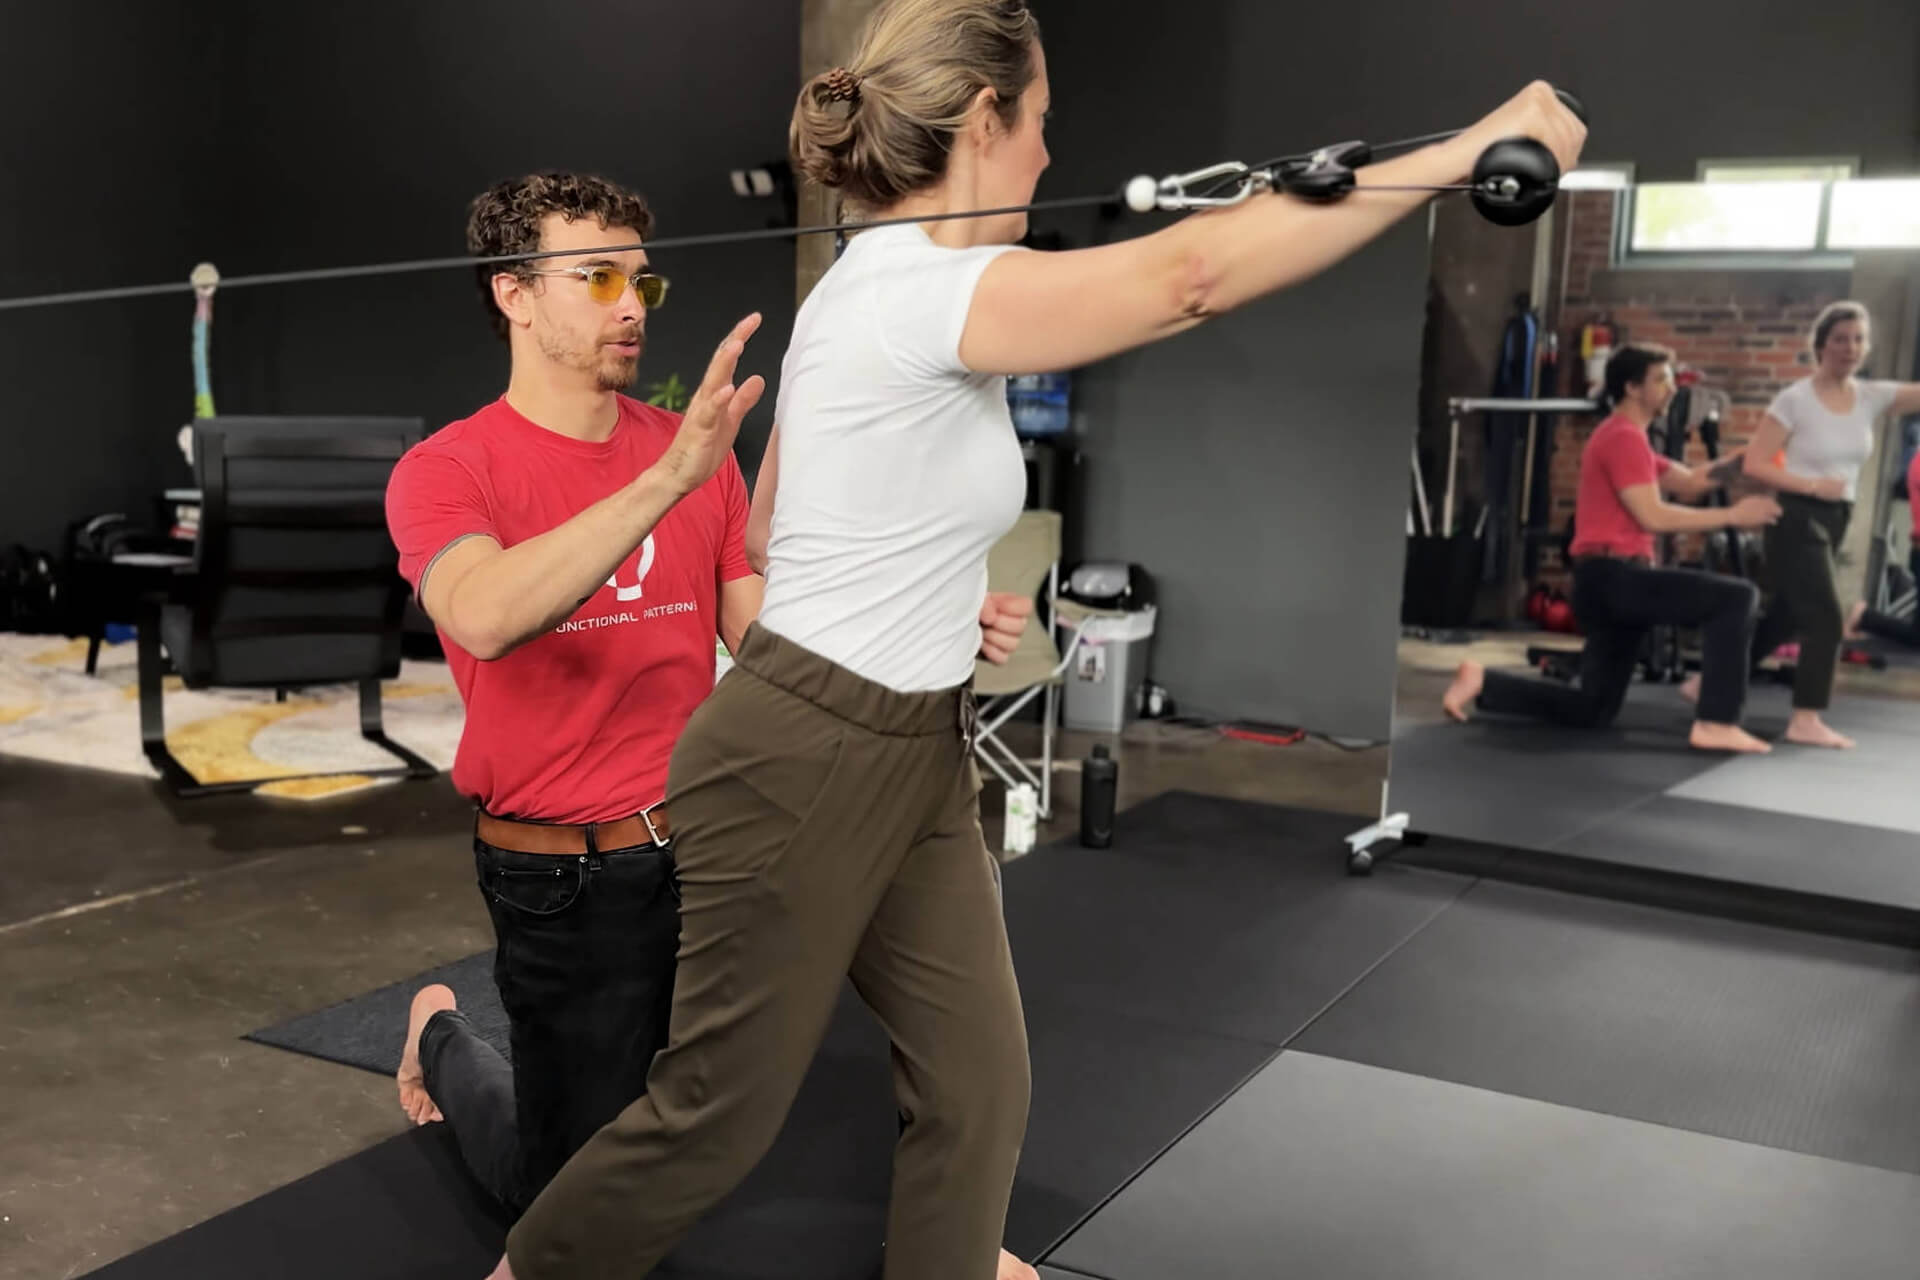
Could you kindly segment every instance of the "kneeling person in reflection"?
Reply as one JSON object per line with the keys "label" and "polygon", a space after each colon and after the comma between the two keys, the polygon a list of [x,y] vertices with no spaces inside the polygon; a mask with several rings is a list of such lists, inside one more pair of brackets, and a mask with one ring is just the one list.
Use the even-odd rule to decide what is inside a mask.
{"label": "kneeling person in reflection", "polygon": [[1655,535],[1765,526],[1780,517],[1780,507],[1772,498],[1754,495],[1725,508],[1695,508],[1671,504],[1667,498],[1696,502],[1723,483],[1722,468],[1700,473],[1653,453],[1646,429],[1666,408],[1675,390],[1671,351],[1648,345],[1628,345],[1613,356],[1606,367],[1607,396],[1617,409],[1592,432],[1582,454],[1571,554],[1574,567],[1572,607],[1586,639],[1576,685],[1485,670],[1471,660],[1462,664],[1443,701],[1449,716],[1464,722],[1471,707],[1579,727],[1599,727],[1612,723],[1624,702],[1647,631],[1660,623],[1700,628],[1703,643],[1702,680],[1690,745],[1705,750],[1764,752],[1770,747],[1739,727],[1748,682],[1748,652],[1758,605],[1758,590],[1744,579],[1698,571],[1654,567]]}

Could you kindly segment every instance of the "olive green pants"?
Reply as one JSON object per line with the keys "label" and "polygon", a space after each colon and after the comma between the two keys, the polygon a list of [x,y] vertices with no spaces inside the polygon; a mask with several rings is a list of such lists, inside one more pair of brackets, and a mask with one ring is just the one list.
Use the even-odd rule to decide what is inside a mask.
{"label": "olive green pants", "polygon": [[1816,499],[1793,494],[1780,494],[1781,518],[1764,532],[1766,572],[1771,590],[1754,637],[1753,653],[1756,663],[1788,640],[1798,637],[1799,653],[1794,675],[1793,706],[1797,709],[1824,710],[1830,703],[1844,630],[1844,615],[1836,583],[1838,556],[1850,518],[1851,503]]}
{"label": "olive green pants", "polygon": [[980,832],[970,690],[903,695],[874,684],[757,626],[749,630],[733,667],[692,719],[673,753],[668,792],[681,899],[681,932],[668,1044],[653,1060],[645,1095],[589,1140],[534,1201],[507,1240],[517,1280],[646,1276],[698,1219],[750,1172],[778,1135],[848,977],[892,1038],[896,1099],[904,1122],[895,1152],[885,1255],[886,1280],[992,1280],[1028,1113],[1029,1075],[1024,1021],[999,900],[997,868]]}

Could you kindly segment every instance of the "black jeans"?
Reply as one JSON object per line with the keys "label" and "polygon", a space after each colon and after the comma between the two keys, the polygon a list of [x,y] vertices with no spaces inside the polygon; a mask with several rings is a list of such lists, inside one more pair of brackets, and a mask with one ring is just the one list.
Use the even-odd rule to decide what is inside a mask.
{"label": "black jeans", "polygon": [[666,1043],[679,937],[678,901],[671,850],[650,845],[578,857],[527,854],[504,850],[475,839],[476,870],[497,937],[494,976],[509,1023],[511,1066],[456,1012],[437,1014],[421,1032],[421,1059],[425,1084],[479,1182],[508,1208],[520,1213],[582,1144],[644,1093],[652,1057]]}
{"label": "black jeans", "polygon": [[1700,627],[1702,638],[1702,686],[1696,719],[1712,723],[1738,723],[1747,691],[1749,648],[1760,594],[1747,580],[1692,570],[1656,568],[1622,560],[1587,559],[1575,566],[1572,606],[1586,638],[1577,685],[1488,671],[1477,706],[1484,711],[1525,716],[1576,727],[1599,727],[1611,723],[1623,705],[1648,629],[1660,624]]}
{"label": "black jeans", "polygon": [[1829,705],[1843,636],[1844,615],[1835,580],[1837,560],[1851,515],[1851,503],[1816,499],[1794,494],[1780,494],[1781,519],[1765,531],[1766,565],[1771,588],[1766,610],[1753,638],[1753,662],[1757,663],[1788,640],[1798,637],[1800,648],[1794,671],[1793,705],[1796,709],[1823,710]]}

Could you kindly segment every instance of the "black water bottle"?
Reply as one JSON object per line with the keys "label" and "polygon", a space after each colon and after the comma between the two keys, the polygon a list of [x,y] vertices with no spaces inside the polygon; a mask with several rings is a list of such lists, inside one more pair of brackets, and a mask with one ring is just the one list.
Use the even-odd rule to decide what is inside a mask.
{"label": "black water bottle", "polygon": [[1081,813],[1081,844],[1091,848],[1108,848],[1111,844],[1117,792],[1117,763],[1111,759],[1106,746],[1096,745],[1082,767]]}

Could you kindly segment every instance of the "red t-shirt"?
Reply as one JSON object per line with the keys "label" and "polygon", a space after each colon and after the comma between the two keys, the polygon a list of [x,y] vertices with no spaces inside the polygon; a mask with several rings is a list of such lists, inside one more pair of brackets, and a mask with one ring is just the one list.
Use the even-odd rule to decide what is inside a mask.
{"label": "red t-shirt", "polygon": [[1644,428],[1622,414],[1611,415],[1591,433],[1582,453],[1571,554],[1653,558],[1655,537],[1644,529],[1620,500],[1621,491],[1634,486],[1652,484],[1671,467],[1671,460],[1653,452]]}
{"label": "red t-shirt", "polygon": [[[673,742],[715,683],[719,585],[752,574],[743,550],[749,498],[738,465],[730,456],[713,478],[675,505],[610,580],[562,625],[495,661],[481,662],[440,632],[448,664],[466,707],[466,719],[452,775],[456,787],[496,816],[560,823],[609,821],[636,813],[662,800]],[[676,432],[680,416],[621,397],[618,425],[607,442],[582,442],[541,428],[500,400],[442,429],[408,452],[392,474],[387,493],[388,526],[399,550],[400,571],[418,592],[422,573],[442,550],[465,535],[485,534],[507,548],[555,528],[640,475],[660,456]]]}
{"label": "red t-shirt", "polygon": [[1914,546],[1920,547],[1920,450],[1916,450],[1915,455],[1910,463],[1906,478],[1908,499],[1910,506],[1913,523],[1913,532],[1912,539]]}

